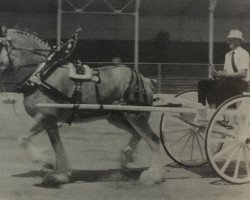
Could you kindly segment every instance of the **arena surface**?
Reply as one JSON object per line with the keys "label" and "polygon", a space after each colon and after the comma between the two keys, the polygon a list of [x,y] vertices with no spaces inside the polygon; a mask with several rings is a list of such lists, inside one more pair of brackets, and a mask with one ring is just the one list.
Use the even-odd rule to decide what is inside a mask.
{"label": "arena surface", "polygon": [[[208,164],[199,168],[184,168],[177,165],[171,160],[167,156],[164,151],[162,154],[166,167],[165,179],[163,183],[156,185],[144,185],[138,182],[139,174],[150,165],[150,152],[145,143],[141,141],[136,154],[136,162],[131,167],[131,172],[123,173],[119,170],[119,153],[127,142],[130,136],[127,132],[117,129],[108,124],[104,119],[83,124],[69,126],[65,125],[61,128],[61,136],[70,160],[71,166],[73,170],[73,175],[70,183],[59,187],[41,185],[42,178],[48,169],[43,168],[39,165],[31,162],[29,158],[17,145],[17,136],[21,133],[26,131],[29,118],[25,115],[21,104],[17,101],[16,111],[21,120],[14,114],[11,104],[7,104],[1,103],[0,151],[0,200],[57,200],[70,199],[74,200],[121,199],[132,199],[137,200],[141,199],[156,200],[186,199],[199,200],[211,199],[244,200],[249,199],[250,193],[249,184],[237,185],[230,184],[220,179]],[[34,140],[36,145],[42,148],[48,149],[47,155],[52,155],[52,151],[46,134],[44,132]],[[160,115],[153,112],[150,122],[154,130],[159,134],[159,123]]]}

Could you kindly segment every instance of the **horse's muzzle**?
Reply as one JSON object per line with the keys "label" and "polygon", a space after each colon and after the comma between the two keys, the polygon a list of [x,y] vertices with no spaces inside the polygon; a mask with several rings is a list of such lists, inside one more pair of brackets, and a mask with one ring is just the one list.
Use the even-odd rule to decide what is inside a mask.
{"label": "horse's muzzle", "polygon": [[6,67],[5,66],[1,66],[1,62],[0,64],[0,72],[4,72],[6,69]]}
{"label": "horse's muzzle", "polygon": [[[6,67],[5,66],[2,66],[0,65],[0,76],[6,70]],[[1,63],[0,63],[1,64]]]}

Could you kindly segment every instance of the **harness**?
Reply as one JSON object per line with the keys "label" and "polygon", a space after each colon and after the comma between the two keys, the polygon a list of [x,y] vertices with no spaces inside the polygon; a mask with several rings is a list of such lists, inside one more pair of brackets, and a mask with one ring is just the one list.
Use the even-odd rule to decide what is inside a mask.
{"label": "harness", "polygon": [[[55,101],[59,103],[65,103],[65,102],[77,105],[73,108],[71,117],[66,121],[70,124],[75,118],[76,113],[78,109],[78,104],[83,103],[82,100],[83,84],[86,80],[94,82],[96,96],[96,100],[98,104],[102,105],[101,93],[100,92],[99,85],[101,82],[100,73],[98,68],[92,68],[92,74],[91,79],[82,79],[84,71],[88,69],[83,63],[79,62],[71,64],[75,67],[76,74],[69,76],[74,81],[73,92],[72,96],[68,96],[47,82],[47,79],[52,75],[55,70],[63,64],[65,64],[66,59],[71,55],[75,48],[77,42],[78,30],[77,30],[73,38],[69,40],[58,50],[55,48],[48,57],[45,63],[41,64],[36,71],[28,75],[18,86],[18,92],[26,94],[31,93],[38,89],[43,93],[48,96]],[[131,76],[129,84],[127,89],[124,94],[123,98],[118,102],[113,103],[118,103],[134,105],[148,105],[148,96],[145,89],[144,83],[140,74],[136,70],[131,70]],[[27,50],[40,55],[39,51],[40,50],[34,49],[30,49],[14,48],[9,41],[9,46],[5,46],[8,52],[8,56],[13,49],[18,50]],[[37,63],[28,65],[29,67],[32,65],[37,65]],[[42,54],[41,55],[45,56],[47,55]]]}
{"label": "harness", "polygon": [[146,91],[145,87],[141,74],[136,70],[131,70],[131,77],[128,88],[127,89],[125,92],[124,97],[124,102],[125,100],[126,104],[133,105],[138,105],[145,106],[149,105],[148,99],[148,95]]}

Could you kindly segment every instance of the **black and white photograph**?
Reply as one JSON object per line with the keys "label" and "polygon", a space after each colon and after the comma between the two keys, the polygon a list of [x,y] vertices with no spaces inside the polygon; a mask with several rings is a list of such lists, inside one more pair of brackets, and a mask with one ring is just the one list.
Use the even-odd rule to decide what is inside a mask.
{"label": "black and white photograph", "polygon": [[250,0],[244,0],[0,0],[0,200],[206,200],[248,200],[250,196],[250,20]]}

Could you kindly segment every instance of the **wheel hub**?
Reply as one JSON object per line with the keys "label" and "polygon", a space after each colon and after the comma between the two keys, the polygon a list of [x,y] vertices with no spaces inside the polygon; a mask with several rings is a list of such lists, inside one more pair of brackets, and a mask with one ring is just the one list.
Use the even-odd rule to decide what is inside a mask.
{"label": "wheel hub", "polygon": [[247,136],[242,136],[239,138],[239,142],[244,145],[247,144],[249,144],[250,142],[250,138]]}
{"label": "wheel hub", "polygon": [[250,143],[250,138],[246,138],[245,143],[248,144]]}

